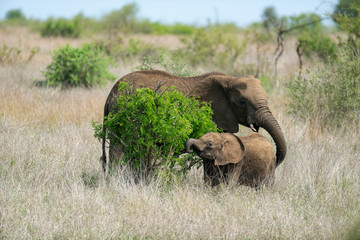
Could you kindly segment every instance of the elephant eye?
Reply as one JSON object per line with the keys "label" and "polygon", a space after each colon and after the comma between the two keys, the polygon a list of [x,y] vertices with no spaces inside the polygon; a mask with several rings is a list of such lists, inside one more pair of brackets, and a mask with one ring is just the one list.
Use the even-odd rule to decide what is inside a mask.
{"label": "elephant eye", "polygon": [[244,107],[246,104],[247,103],[243,100],[240,100],[238,103],[239,106]]}

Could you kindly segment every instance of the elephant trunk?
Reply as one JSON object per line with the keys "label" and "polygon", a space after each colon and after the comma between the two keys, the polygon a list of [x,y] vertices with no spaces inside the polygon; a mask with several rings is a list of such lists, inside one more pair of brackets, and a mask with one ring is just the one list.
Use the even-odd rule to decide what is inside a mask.
{"label": "elephant trunk", "polygon": [[276,166],[278,166],[284,159],[286,155],[287,148],[285,138],[280,126],[268,107],[264,107],[262,108],[258,108],[260,109],[256,112],[256,116],[259,122],[258,122],[260,126],[264,128],[271,136],[274,140],[276,147]]}
{"label": "elephant trunk", "polygon": [[186,144],[186,151],[187,153],[191,153],[195,152],[190,148],[195,144],[196,140],[197,139],[191,138],[187,140],[185,146]]}

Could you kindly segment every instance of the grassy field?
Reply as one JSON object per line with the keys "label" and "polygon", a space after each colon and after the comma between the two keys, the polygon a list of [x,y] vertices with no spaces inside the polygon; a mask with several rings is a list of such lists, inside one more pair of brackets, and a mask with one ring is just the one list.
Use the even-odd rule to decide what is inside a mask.
{"label": "grassy field", "polygon": [[[360,136],[359,125],[346,125],[336,134],[327,133],[318,128],[316,123],[301,123],[286,113],[286,99],[283,85],[269,93],[270,105],[286,136],[288,147],[288,154],[285,160],[276,170],[275,186],[257,192],[246,187],[232,188],[222,186],[214,190],[203,186],[202,169],[193,169],[187,178],[169,187],[164,187],[157,181],[147,185],[133,184],[126,174],[119,172],[107,178],[103,176],[99,158],[101,154],[101,145],[93,136],[93,130],[90,124],[91,120],[101,121],[104,102],[113,83],[98,89],[75,89],[66,91],[50,88],[38,88],[34,84],[51,60],[50,51],[68,42],[77,47],[89,39],[74,40],[57,38],[46,39],[22,29],[0,31],[0,44],[18,46],[20,38],[24,55],[29,47],[40,47],[40,52],[28,63],[20,61],[0,67],[0,239],[360,239]],[[285,76],[297,67],[296,55],[288,49],[280,65],[279,74]],[[120,76],[134,70],[135,65],[122,64],[110,70],[116,75]],[[144,40],[178,44],[178,40],[173,36],[155,37],[146,36]],[[249,130],[243,130],[242,134],[247,134]],[[264,130],[260,132],[268,136]]]}

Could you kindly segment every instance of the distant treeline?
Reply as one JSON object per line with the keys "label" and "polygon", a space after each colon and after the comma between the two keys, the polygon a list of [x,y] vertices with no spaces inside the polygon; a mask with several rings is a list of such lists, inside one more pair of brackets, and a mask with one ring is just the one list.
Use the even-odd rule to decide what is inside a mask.
{"label": "distant treeline", "polygon": [[[29,26],[40,32],[42,36],[55,36],[72,37],[74,38],[98,32],[104,32],[111,35],[134,33],[153,34],[165,34],[192,35],[201,26],[180,23],[170,24],[166,24],[159,22],[153,22],[148,19],[139,17],[139,6],[135,3],[124,5],[120,10],[114,10],[98,19],[87,17],[80,13],[70,19],[62,18],[49,18],[44,21],[26,18],[21,9],[14,9],[7,12],[3,21],[1,21],[0,26],[9,25],[22,25]],[[307,21],[310,15],[314,18],[318,17],[320,19],[322,18],[315,14],[302,14],[298,16],[283,17],[279,17],[273,7],[268,7],[264,9],[262,16],[263,21],[248,26],[247,29],[257,28],[260,27],[269,33],[277,26],[281,26],[284,30],[295,24]],[[247,30],[238,26],[234,23],[213,23],[209,20],[206,27],[212,27],[216,26],[221,27],[222,31],[229,32],[237,32]],[[348,10],[353,6],[345,0],[339,0],[339,4],[336,7],[333,15],[337,15],[345,13],[354,14],[354,11]]]}

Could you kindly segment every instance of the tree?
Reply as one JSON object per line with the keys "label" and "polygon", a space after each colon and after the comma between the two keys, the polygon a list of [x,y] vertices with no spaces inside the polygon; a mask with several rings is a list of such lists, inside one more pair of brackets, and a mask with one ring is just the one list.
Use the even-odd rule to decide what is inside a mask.
{"label": "tree", "polygon": [[338,23],[337,16],[340,15],[346,15],[352,18],[356,19],[359,15],[358,11],[356,11],[354,7],[360,7],[360,0],[339,0],[339,1],[335,8],[333,15],[333,20],[337,23]]}
{"label": "tree", "polygon": [[[321,60],[326,61],[330,58],[335,58],[337,51],[337,45],[324,31],[324,27],[322,24],[322,19],[319,15],[313,14],[302,14],[298,16],[290,17],[290,24],[294,29],[298,36],[297,39],[298,40],[297,47],[297,52],[299,59],[299,68],[301,74],[303,62],[302,55],[304,55],[309,58],[315,55],[321,59]],[[301,28],[297,28],[298,26],[302,26]]]}
{"label": "tree", "polygon": [[121,32],[125,33],[133,31],[136,21],[137,16],[139,9],[138,5],[136,3],[132,3],[124,6],[119,10],[115,10],[113,11],[109,14],[103,17],[103,21],[105,25],[108,30],[110,35],[115,36],[116,36]]}
{"label": "tree", "polygon": [[[360,25],[360,0],[352,2],[349,6],[345,5],[341,5],[341,8],[336,9],[334,14],[333,17],[337,23],[339,28],[345,31],[348,35],[347,42],[345,43],[341,42],[341,44],[345,44],[346,45],[350,48],[354,55],[355,56],[360,56],[360,31],[359,33]],[[337,10],[341,13],[336,14],[336,10]],[[343,2],[348,2],[346,1],[340,1],[340,3],[339,4]],[[344,10],[342,11],[339,10]]]}
{"label": "tree", "polygon": [[265,28],[270,23],[277,33],[277,45],[275,61],[274,63],[275,67],[275,76],[277,73],[277,64],[284,50],[284,36],[291,33],[294,33],[298,35],[297,53],[299,58],[300,71],[302,67],[302,56],[304,52],[309,57],[311,52],[316,52],[321,59],[326,59],[328,55],[335,55],[335,43],[328,37],[323,34],[323,26],[321,23],[324,18],[321,17],[315,14],[303,14],[296,16],[277,18],[274,7],[269,7],[264,10],[263,16],[265,19],[263,23]]}
{"label": "tree", "polygon": [[263,21],[263,25],[269,35],[271,30],[271,29],[273,26],[272,22],[276,23],[277,21],[278,23],[278,17],[275,8],[272,6],[265,8],[262,14]]}
{"label": "tree", "polygon": [[5,19],[10,20],[25,20],[26,18],[22,12],[21,9],[12,9],[14,10],[9,10],[6,14]]}

